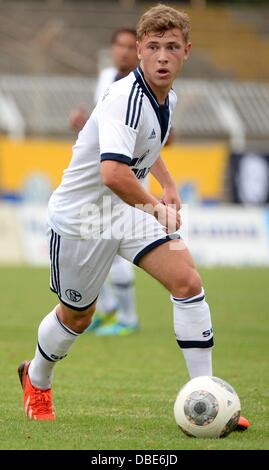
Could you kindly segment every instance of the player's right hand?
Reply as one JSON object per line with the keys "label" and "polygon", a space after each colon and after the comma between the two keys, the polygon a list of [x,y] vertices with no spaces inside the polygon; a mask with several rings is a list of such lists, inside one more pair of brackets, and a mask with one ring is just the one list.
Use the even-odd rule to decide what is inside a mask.
{"label": "player's right hand", "polygon": [[165,227],[167,233],[172,233],[176,231],[180,228],[181,223],[180,216],[179,212],[176,210],[175,205],[166,205],[162,203],[158,203],[154,208],[154,216],[163,227]]}

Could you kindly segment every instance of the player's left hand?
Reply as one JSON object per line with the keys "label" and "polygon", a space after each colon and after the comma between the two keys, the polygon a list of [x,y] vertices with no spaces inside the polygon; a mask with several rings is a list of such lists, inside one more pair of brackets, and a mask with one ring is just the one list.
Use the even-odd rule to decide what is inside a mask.
{"label": "player's left hand", "polygon": [[177,211],[179,211],[181,207],[181,203],[179,195],[177,189],[175,185],[171,185],[164,188],[163,195],[161,201],[163,204],[168,205],[174,205]]}

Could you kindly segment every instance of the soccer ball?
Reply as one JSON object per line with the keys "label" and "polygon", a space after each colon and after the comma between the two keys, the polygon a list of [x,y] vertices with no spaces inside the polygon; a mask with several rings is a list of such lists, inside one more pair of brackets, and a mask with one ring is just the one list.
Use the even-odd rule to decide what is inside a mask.
{"label": "soccer ball", "polygon": [[174,406],[174,414],[176,422],[183,432],[189,436],[208,438],[212,438],[225,437],[236,428],[240,415],[240,401],[238,396],[232,386],[218,377],[210,376],[200,376],[189,381],[178,393]]}

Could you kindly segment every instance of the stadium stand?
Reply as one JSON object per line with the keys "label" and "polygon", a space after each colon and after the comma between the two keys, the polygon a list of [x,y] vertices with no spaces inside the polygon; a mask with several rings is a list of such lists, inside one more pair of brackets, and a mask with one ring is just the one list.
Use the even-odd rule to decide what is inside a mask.
{"label": "stadium stand", "polygon": [[269,45],[268,26],[269,10],[265,8],[256,9],[253,18],[250,10],[242,8],[240,10],[229,7],[209,7],[204,9],[196,9],[186,10],[190,13],[192,25],[192,41],[194,49],[197,54],[205,54],[210,62],[226,77],[242,80],[268,80],[269,76],[269,62],[264,58],[269,56]]}
{"label": "stadium stand", "polygon": [[[229,134],[225,117],[225,108],[222,113],[221,108],[229,106],[241,122],[247,139],[268,139],[269,131],[269,84],[247,83],[236,83],[229,81],[220,81],[210,82],[203,80],[189,80],[184,79],[176,81],[174,88],[178,95],[180,105],[174,116],[174,126],[177,134],[183,137],[195,139],[225,137]],[[70,111],[80,103],[87,104],[90,112],[93,105],[93,96],[95,85],[95,78],[40,76],[42,77],[12,76],[0,76],[0,95],[7,98],[11,96],[24,120],[27,134],[46,135],[67,135],[69,131],[67,124]]]}
{"label": "stadium stand", "polygon": [[[91,109],[93,105],[93,98],[95,83],[95,79],[91,79],[84,77],[54,76],[38,76],[0,75],[0,98],[8,100],[11,96],[13,102],[17,108],[25,123],[26,134],[41,135],[63,135],[69,132],[68,125],[69,115],[72,109],[76,108],[82,102]],[[6,129],[2,122],[2,130]],[[1,117],[0,119],[0,129],[1,127]]]}
{"label": "stadium stand", "polygon": [[99,49],[109,44],[112,31],[124,25],[128,28],[135,25],[142,9],[138,8],[129,12],[124,10],[115,2],[90,2],[86,4],[82,2],[60,4],[56,5],[45,2],[17,2],[0,3],[0,40],[1,44],[0,67],[3,73],[12,73],[35,74],[41,73],[56,74],[74,74],[95,75],[97,71],[97,54]]}
{"label": "stadium stand", "polygon": [[[0,131],[13,135],[11,115],[16,116],[17,135],[68,136],[68,119],[70,111],[80,104],[85,104],[91,111],[93,104],[93,94],[100,55],[103,57],[113,31],[123,25],[132,27],[147,4],[138,1],[131,9],[125,9],[117,2],[102,1],[98,2],[58,2],[9,1],[0,3]],[[177,136],[193,139],[224,138],[231,136],[231,128],[236,121],[245,138],[251,140],[268,140],[269,126],[269,84],[269,61],[264,59],[269,56],[269,29],[268,25],[269,9],[263,8],[255,9],[218,6],[209,6],[205,8],[185,8],[191,15],[193,52],[184,70],[183,78],[175,86],[181,104],[174,116],[174,125]]]}
{"label": "stadium stand", "polygon": [[[98,50],[107,47],[113,30],[123,25],[130,27],[135,25],[140,14],[147,7],[147,3],[137,2],[132,9],[125,9],[117,2],[102,1],[98,2],[58,2],[9,1],[0,3],[0,68],[2,73],[39,74],[96,75],[98,66]],[[184,8],[191,14],[192,28],[193,53],[187,66],[184,71],[184,77],[199,78],[225,78],[263,81],[269,79],[269,62],[264,58],[269,56],[268,20],[269,9],[263,8],[256,9],[254,14],[251,9],[228,7],[186,8],[180,3],[179,8]],[[255,54],[251,54],[251,67],[249,53],[255,49]]]}

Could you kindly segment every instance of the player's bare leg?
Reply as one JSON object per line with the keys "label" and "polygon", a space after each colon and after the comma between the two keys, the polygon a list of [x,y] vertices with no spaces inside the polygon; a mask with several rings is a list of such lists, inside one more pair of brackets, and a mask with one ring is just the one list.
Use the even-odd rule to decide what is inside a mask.
{"label": "player's bare leg", "polygon": [[83,333],[90,323],[96,307],[96,301],[87,309],[79,312],[68,307],[61,302],[56,308],[57,315],[63,324],[75,332],[79,334]]}
{"label": "player's bare leg", "polygon": [[66,357],[71,347],[77,338],[83,333],[90,323],[93,314],[95,309],[95,303],[83,311],[76,311],[60,303],[42,320],[38,330],[38,343],[33,361],[26,361],[21,364],[18,369],[19,376],[23,390],[23,400],[26,415],[31,419],[40,420],[55,420],[55,415],[52,399],[51,383],[55,364],[60,360]]}

